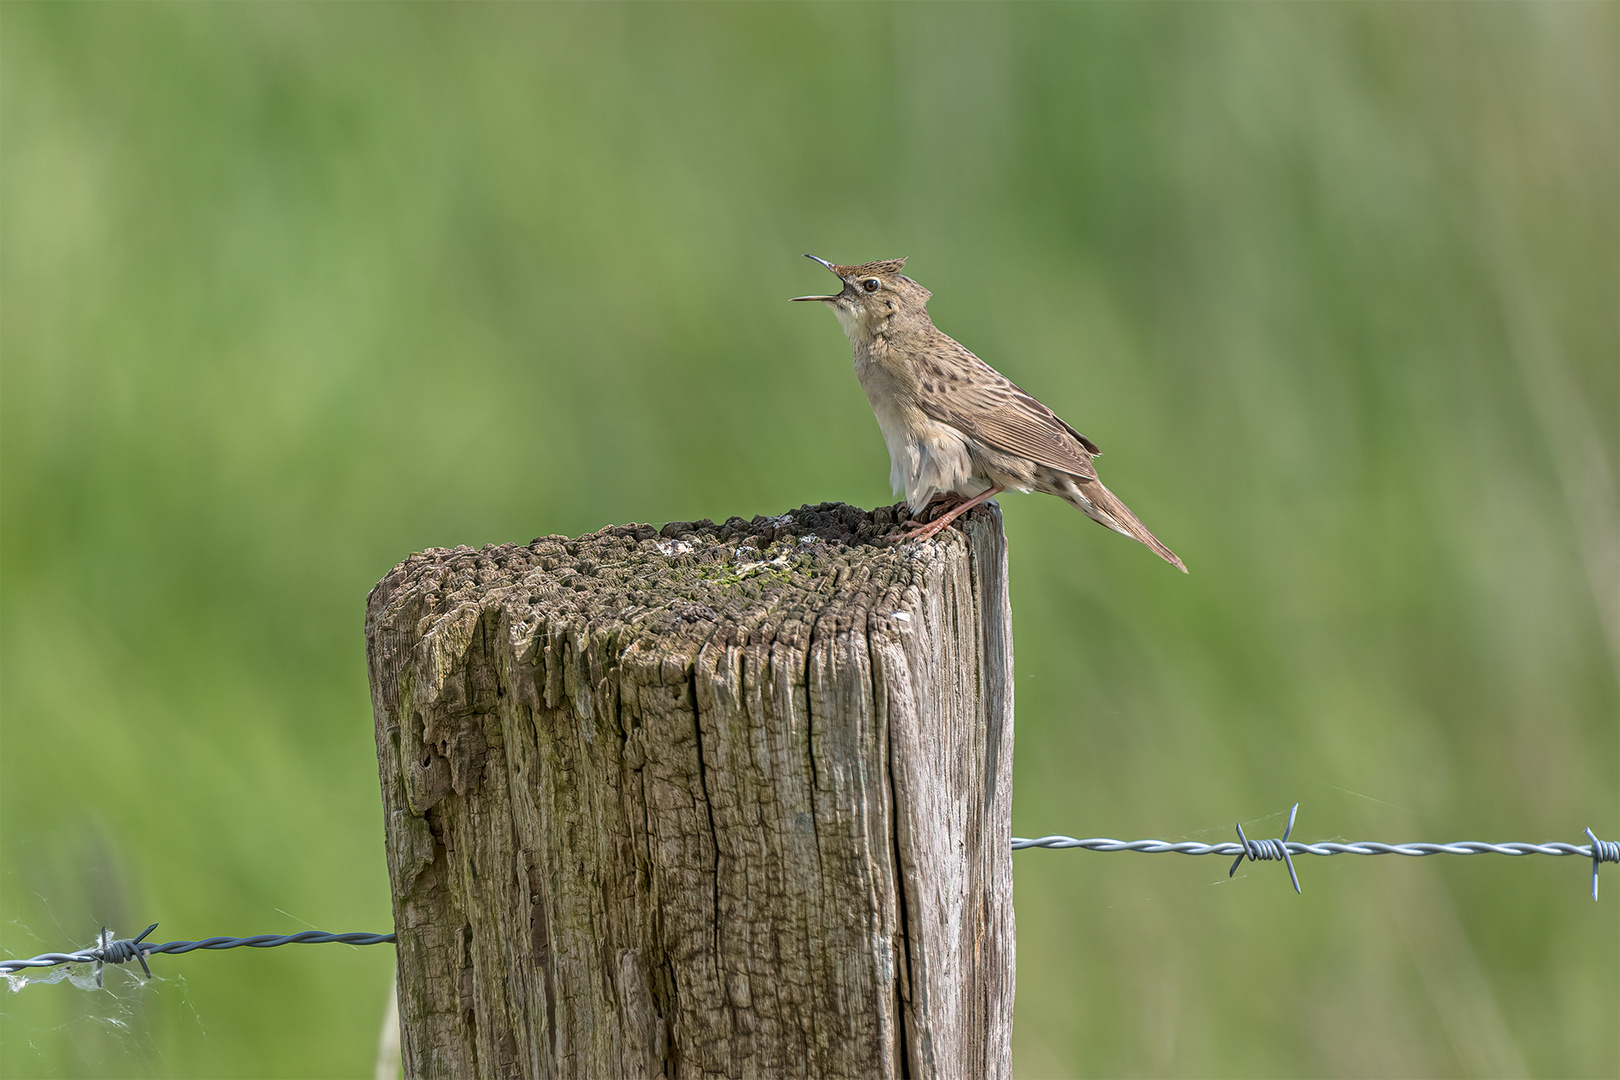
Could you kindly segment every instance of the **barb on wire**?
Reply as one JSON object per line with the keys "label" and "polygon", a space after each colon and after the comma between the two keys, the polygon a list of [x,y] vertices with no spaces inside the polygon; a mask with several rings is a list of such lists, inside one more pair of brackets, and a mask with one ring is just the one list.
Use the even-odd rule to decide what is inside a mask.
{"label": "barb on wire", "polygon": [[1210,844],[1195,842],[1171,842],[1153,839],[1126,841],[1109,838],[1080,839],[1058,835],[1035,838],[1012,837],[1011,846],[1014,851],[1033,848],[1076,849],[1106,852],[1168,853],[1236,857],[1228,876],[1246,859],[1253,861],[1280,860],[1287,865],[1297,893],[1300,885],[1290,857],[1300,855],[1400,855],[1407,856],[1495,854],[1513,856],[1539,855],[1576,856],[1592,859],[1592,897],[1598,899],[1598,867],[1603,863],[1620,863],[1620,842],[1599,840],[1589,828],[1585,832],[1591,844],[1580,845],[1558,842],[1536,844],[1517,842],[1493,843],[1469,841],[1446,843],[1386,843],[1373,841],[1308,843],[1289,840],[1298,808],[1297,803],[1290,812],[1287,829],[1281,839],[1249,840],[1238,825],[1239,840]]}
{"label": "barb on wire", "polygon": [[1599,867],[1602,862],[1620,863],[1620,842],[1599,840],[1589,827],[1584,831],[1591,842],[1592,874],[1592,885],[1591,892],[1595,902],[1598,898],[1598,885]]}
{"label": "barb on wire", "polygon": [[140,935],[133,939],[114,940],[108,927],[103,926],[98,936],[98,946],[94,951],[96,956],[94,972],[97,988],[103,987],[103,970],[106,963],[123,964],[132,958],[138,960],[147,980],[152,976],[141,947],[144,940],[159,924],[152,924]]}
{"label": "barb on wire", "polygon": [[97,945],[70,953],[49,953],[24,960],[0,960],[0,975],[11,975],[21,970],[76,963],[94,963],[97,987],[102,985],[102,971],[105,964],[123,964],[137,959],[148,979],[152,976],[145,957],[158,953],[181,954],[198,950],[223,950],[241,947],[267,948],[290,944],[340,943],[358,946],[396,942],[395,934],[351,933],[336,934],[312,930],[290,935],[263,935],[239,938],[217,937],[196,941],[174,941],[162,944],[149,943],[144,940],[159,924],[153,924],[134,939],[112,939],[110,931],[103,927],[98,937]]}
{"label": "barb on wire", "polygon": [[1280,860],[1286,864],[1296,894],[1302,894],[1298,877],[1291,859],[1287,844],[1297,816],[1298,806],[1297,802],[1291,809],[1286,829],[1281,839],[1251,841],[1245,835],[1240,821],[1235,825],[1242,848],[1229,869],[1229,878],[1233,876],[1245,858],[1255,861]]}

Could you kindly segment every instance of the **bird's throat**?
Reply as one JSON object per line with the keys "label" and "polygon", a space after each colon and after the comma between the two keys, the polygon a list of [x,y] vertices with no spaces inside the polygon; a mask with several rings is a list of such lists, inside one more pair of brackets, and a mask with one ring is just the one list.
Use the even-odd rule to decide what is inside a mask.
{"label": "bird's throat", "polygon": [[832,304],[833,311],[852,346],[859,346],[869,343],[872,336],[865,326],[859,310],[847,304]]}
{"label": "bird's throat", "polygon": [[870,318],[867,311],[859,305],[832,304],[833,310],[850,343],[857,351],[870,348],[883,334],[889,322],[888,318],[874,319]]}

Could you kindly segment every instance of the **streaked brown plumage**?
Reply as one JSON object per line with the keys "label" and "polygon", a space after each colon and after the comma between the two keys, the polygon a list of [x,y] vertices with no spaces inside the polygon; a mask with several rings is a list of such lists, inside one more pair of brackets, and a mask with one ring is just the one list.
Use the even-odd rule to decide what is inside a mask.
{"label": "streaked brown plumage", "polygon": [[827,267],[844,282],[840,293],[792,299],[824,302],[833,309],[851,342],[856,372],[883,433],[891,458],[891,482],[917,516],[939,495],[965,500],[913,533],[919,538],[933,535],[966,510],[1007,488],[1055,494],[1076,506],[1094,520],[1143,543],[1184,573],[1187,568],[1099,480],[1091,460],[1100,450],[1045,406],[934,326],[925,308],[931,292],[901,273],[905,259],[849,266],[807,256]]}

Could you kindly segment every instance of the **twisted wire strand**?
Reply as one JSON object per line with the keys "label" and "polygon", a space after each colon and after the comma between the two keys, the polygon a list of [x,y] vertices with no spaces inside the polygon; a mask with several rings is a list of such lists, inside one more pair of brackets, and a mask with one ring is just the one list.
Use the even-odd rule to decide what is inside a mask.
{"label": "twisted wire strand", "polygon": [[1215,855],[1235,857],[1228,876],[1234,874],[1243,861],[1284,861],[1297,893],[1301,890],[1291,855],[1396,855],[1409,856],[1494,854],[1512,856],[1542,855],[1555,856],[1577,856],[1592,859],[1592,898],[1598,899],[1598,873],[1601,863],[1620,863],[1620,842],[1600,840],[1587,828],[1588,844],[1456,841],[1451,843],[1386,843],[1373,841],[1308,843],[1289,840],[1298,809],[1297,803],[1290,812],[1287,828],[1281,839],[1249,840],[1238,823],[1238,840],[1216,843],[1174,842],[1152,839],[1127,841],[1110,838],[1078,838],[1056,835],[1034,838],[1012,837],[1012,851],[1039,848],[1064,850],[1077,849],[1105,852],[1170,853],[1189,855]]}
{"label": "twisted wire strand", "polygon": [[396,942],[395,933],[381,934],[353,932],[336,934],[319,931],[306,931],[290,935],[260,935],[249,937],[217,937],[196,941],[175,941],[159,944],[143,941],[159,924],[153,924],[134,939],[112,939],[106,928],[102,929],[97,945],[69,953],[48,953],[24,960],[0,960],[0,975],[9,975],[21,970],[73,963],[92,963],[96,965],[97,986],[101,986],[102,965],[139,961],[148,980],[152,975],[145,959],[149,955],[162,953],[179,954],[200,950],[222,950],[242,947],[267,948],[291,944],[339,943],[359,946]]}
{"label": "twisted wire strand", "polygon": [[[1286,850],[1293,855],[1401,855],[1406,856],[1495,854],[1513,856],[1536,855],[1595,857],[1591,845],[1578,845],[1559,842],[1536,844],[1512,842],[1496,843],[1465,841],[1446,843],[1319,842],[1315,843],[1286,841]],[[1070,849],[1075,848],[1103,852],[1165,853],[1232,856],[1246,853],[1245,843],[1229,841],[1216,843],[1174,842],[1150,839],[1127,841],[1109,838],[1076,838],[1058,834],[1037,838],[1012,838],[1012,850],[1037,848]],[[1620,849],[1601,857],[1601,862],[1620,862]],[[1605,848],[1620,848],[1616,842],[1598,841]]]}
{"label": "twisted wire strand", "polygon": [[[1297,894],[1301,889],[1292,855],[1397,855],[1408,856],[1497,854],[1511,856],[1578,856],[1592,859],[1592,898],[1598,899],[1598,874],[1601,863],[1620,863],[1620,842],[1599,840],[1589,827],[1586,831],[1590,844],[1458,841],[1450,843],[1385,843],[1373,841],[1304,843],[1290,840],[1299,806],[1293,806],[1282,838],[1249,839],[1239,822],[1236,827],[1239,840],[1214,843],[1149,839],[1131,841],[1051,835],[1038,838],[1011,837],[1011,849],[1079,849],[1103,852],[1170,853],[1189,855],[1215,855],[1235,857],[1228,874],[1232,876],[1244,861],[1284,861]],[[359,932],[335,933],[311,930],[289,935],[259,935],[247,937],[222,937],[157,944],[144,941],[159,925],[154,923],[134,939],[114,939],[106,927],[101,928],[96,945],[70,953],[48,953],[27,959],[0,960],[0,975],[7,976],[23,970],[78,963],[94,963],[97,986],[101,986],[104,965],[139,962],[147,979],[152,977],[146,958],[154,954],[181,954],[201,950],[215,951],[238,948],[269,948],[292,944],[340,943],[357,946],[396,943],[396,935]]]}

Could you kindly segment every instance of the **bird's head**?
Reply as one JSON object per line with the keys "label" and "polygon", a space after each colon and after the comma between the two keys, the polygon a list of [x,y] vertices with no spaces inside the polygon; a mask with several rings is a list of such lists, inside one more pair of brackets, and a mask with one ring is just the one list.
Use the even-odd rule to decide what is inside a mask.
{"label": "bird's head", "polygon": [[859,344],[869,342],[880,334],[888,334],[916,323],[928,323],[926,304],[931,294],[927,289],[901,273],[905,259],[887,260],[852,266],[835,264],[812,255],[806,255],[836,275],[842,282],[842,290],[834,294],[793,297],[794,301],[819,301],[831,307],[852,343]]}

